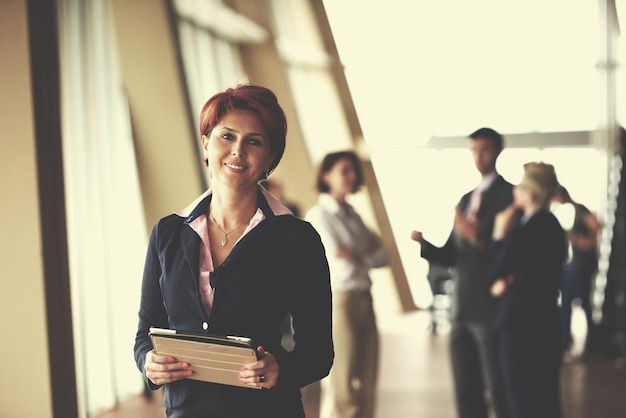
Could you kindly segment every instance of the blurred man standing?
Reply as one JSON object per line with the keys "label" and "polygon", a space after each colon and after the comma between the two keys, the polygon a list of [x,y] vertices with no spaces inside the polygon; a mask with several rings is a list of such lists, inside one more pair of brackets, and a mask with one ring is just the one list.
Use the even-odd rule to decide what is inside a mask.
{"label": "blurred man standing", "polygon": [[486,252],[488,242],[492,234],[495,215],[512,203],[512,185],[496,172],[496,161],[503,148],[503,136],[493,129],[484,127],[469,135],[469,146],[475,165],[482,178],[477,187],[463,196],[457,206],[453,229],[444,247],[436,247],[425,239],[420,231],[412,231],[411,238],[421,244],[421,256],[430,262],[455,267],[456,273],[452,309],[452,326],[450,338],[452,365],[458,414],[459,418],[489,418],[488,394],[491,406],[497,418],[509,417],[509,412],[497,358],[495,330],[493,326],[496,301],[491,295]]}

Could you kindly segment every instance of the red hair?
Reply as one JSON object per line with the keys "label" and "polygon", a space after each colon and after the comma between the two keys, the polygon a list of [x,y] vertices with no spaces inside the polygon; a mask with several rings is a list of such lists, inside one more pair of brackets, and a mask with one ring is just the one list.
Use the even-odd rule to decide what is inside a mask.
{"label": "red hair", "polygon": [[252,111],[258,116],[264,125],[269,135],[271,151],[276,154],[267,172],[272,172],[277,166],[283,155],[286,143],[287,124],[285,114],[278,102],[276,95],[269,89],[261,86],[248,84],[240,84],[233,88],[229,88],[211,97],[204,105],[200,114],[200,136],[210,136],[213,129],[225,115],[234,109]]}

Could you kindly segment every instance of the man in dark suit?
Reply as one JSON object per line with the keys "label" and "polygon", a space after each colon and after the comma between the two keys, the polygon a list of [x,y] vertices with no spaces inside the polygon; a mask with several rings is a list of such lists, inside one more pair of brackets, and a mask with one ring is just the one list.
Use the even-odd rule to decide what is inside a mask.
{"label": "man in dark suit", "polygon": [[481,182],[476,188],[463,196],[457,206],[453,230],[444,246],[437,247],[427,241],[419,231],[413,231],[410,237],[421,244],[421,256],[430,262],[455,267],[455,282],[452,307],[452,327],[450,337],[452,365],[458,414],[462,418],[489,418],[489,406],[486,398],[487,392],[497,418],[505,418],[510,416],[497,359],[495,332],[493,324],[496,300],[490,295],[486,249],[493,230],[495,215],[511,203],[513,186],[496,172],[496,161],[503,148],[503,136],[491,128],[480,128],[469,136],[469,145],[475,165],[481,175]]}

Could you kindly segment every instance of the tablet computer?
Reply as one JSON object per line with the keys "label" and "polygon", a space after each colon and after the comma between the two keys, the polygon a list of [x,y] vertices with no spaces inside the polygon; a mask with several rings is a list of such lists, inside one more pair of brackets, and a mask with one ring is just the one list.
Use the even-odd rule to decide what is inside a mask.
{"label": "tablet computer", "polygon": [[243,369],[243,365],[257,361],[258,357],[256,347],[250,338],[235,336],[222,336],[169,329],[157,328],[152,327],[149,333],[156,354],[172,356],[178,361],[187,362],[193,372],[189,379],[256,389],[260,388],[239,383],[239,372]]}

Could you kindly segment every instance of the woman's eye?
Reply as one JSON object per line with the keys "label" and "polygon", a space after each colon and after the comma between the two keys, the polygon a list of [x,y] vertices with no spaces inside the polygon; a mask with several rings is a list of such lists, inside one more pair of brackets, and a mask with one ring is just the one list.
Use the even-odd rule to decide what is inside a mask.
{"label": "woman's eye", "polygon": [[250,144],[260,146],[263,144],[261,140],[256,138],[249,138],[249,140],[248,140]]}
{"label": "woman's eye", "polygon": [[229,140],[233,139],[233,135],[230,133],[226,132],[221,134],[221,138]]}

